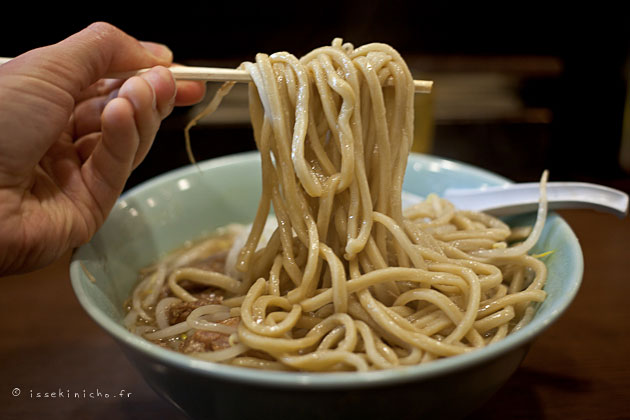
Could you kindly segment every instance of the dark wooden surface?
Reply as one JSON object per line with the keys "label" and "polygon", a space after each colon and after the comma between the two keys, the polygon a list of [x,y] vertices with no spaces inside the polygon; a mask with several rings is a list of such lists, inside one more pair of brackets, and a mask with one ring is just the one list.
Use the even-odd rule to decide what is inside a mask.
{"label": "dark wooden surface", "polygon": [[[48,268],[30,274],[0,278],[0,419],[80,418],[99,419],[127,419],[184,418],[153,392],[119,350],[118,345],[87,316],[74,296],[68,277],[69,254]],[[585,274],[579,294],[568,311],[535,342],[521,367],[501,390],[470,419],[630,419],[630,326],[630,220],[585,210],[572,210],[561,212],[580,239],[585,257]],[[61,392],[61,396],[43,398],[44,393]]]}

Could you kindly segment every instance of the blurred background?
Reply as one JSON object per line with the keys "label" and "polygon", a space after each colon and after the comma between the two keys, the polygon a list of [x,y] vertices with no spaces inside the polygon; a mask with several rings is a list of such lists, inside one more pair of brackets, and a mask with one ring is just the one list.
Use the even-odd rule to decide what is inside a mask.
{"label": "blurred background", "polygon": [[[107,10],[88,5],[51,9],[18,5],[0,29],[3,41],[0,56],[14,56],[32,48],[53,43],[97,20],[109,21],[137,38],[165,43],[174,51],[176,61],[189,65],[234,67],[261,52],[289,51],[299,56],[338,37],[356,45],[376,41],[389,43],[405,57],[415,78],[435,80],[432,95],[416,95],[416,150],[483,167],[516,181],[537,181],[544,169],[549,169],[552,181],[578,180],[605,184],[630,192],[630,119],[628,115],[628,92],[630,24],[621,7],[601,4],[599,8],[552,5],[547,2],[517,2],[495,6],[450,2],[429,3],[396,0],[352,1],[301,6],[294,2],[253,3],[203,2],[170,3],[167,9],[156,4],[109,6]],[[237,86],[215,115],[202,121],[192,132],[193,148],[198,160],[255,149],[249,124],[245,85]],[[189,164],[185,151],[183,128],[200,107],[179,108],[166,120],[146,161],[132,175],[127,188],[165,171]],[[209,93],[217,87],[210,83]]]}

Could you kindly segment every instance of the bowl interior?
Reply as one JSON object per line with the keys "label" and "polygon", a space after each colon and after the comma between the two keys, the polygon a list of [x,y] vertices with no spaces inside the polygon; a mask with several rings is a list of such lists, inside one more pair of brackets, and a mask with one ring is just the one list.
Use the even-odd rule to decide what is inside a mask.
{"label": "bowl interior", "polygon": [[[71,262],[71,281],[80,303],[94,320],[117,339],[137,351],[161,359],[166,363],[205,374],[212,374],[248,382],[294,384],[319,387],[340,386],[359,386],[377,382],[381,384],[435,375],[485,361],[514,347],[524,345],[548,326],[565,310],[577,292],[582,278],[583,260],[578,240],[564,220],[554,213],[549,215],[543,234],[534,252],[555,251],[545,258],[549,273],[546,287],[549,296],[540,306],[533,321],[522,330],[493,345],[481,350],[400,371],[380,371],[361,374],[365,381],[357,381],[357,373],[313,374],[303,373],[263,372],[203,362],[156,346],[128,332],[121,324],[124,314],[124,304],[136,283],[138,270],[189,240],[201,237],[228,223],[250,223],[256,211],[260,194],[260,161],[257,151],[215,159],[167,173],[130,190],[121,197],[104,225],[90,242],[76,251]],[[509,183],[507,179],[481,169],[457,162],[413,153],[409,159],[404,186],[405,191],[422,196],[441,192],[450,187],[476,187]],[[511,225],[533,224],[536,215],[528,214],[509,219]]]}

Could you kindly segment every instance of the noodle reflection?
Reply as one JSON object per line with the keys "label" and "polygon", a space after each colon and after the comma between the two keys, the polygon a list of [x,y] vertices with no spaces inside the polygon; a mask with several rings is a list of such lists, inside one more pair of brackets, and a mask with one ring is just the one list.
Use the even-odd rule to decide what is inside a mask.
{"label": "noodle reflection", "polygon": [[[388,45],[375,43],[356,48],[335,38],[331,46],[319,48],[299,59],[288,53],[257,54],[255,63],[246,62],[240,66],[252,76],[249,92],[251,122],[262,165],[262,194],[252,226],[229,225],[219,230],[215,236],[175,252],[142,271],[140,282],[133,293],[125,323],[130,330],[163,346],[207,360],[254,368],[317,371],[388,369],[458,355],[491,344],[525,325],[534,314],[535,303],[545,300],[546,265],[528,253],[540,234],[547,211],[542,199],[536,223],[527,238],[489,215],[455,209],[452,204],[434,195],[403,210],[402,184],[413,137],[413,78],[401,56]],[[204,112],[192,121],[186,132],[203,116],[215,110],[234,83],[225,83]],[[541,183],[544,197],[545,174]]]}

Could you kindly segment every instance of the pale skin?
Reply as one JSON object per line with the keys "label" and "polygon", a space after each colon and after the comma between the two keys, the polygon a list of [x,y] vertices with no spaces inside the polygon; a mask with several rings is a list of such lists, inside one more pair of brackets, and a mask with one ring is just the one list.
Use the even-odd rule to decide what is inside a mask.
{"label": "pale skin", "polygon": [[[30,51],[1,66],[0,73],[0,275],[24,272],[42,267],[56,260],[70,250],[88,241],[103,223],[123,189],[129,176],[145,157],[153,142],[162,120],[170,114],[175,106],[190,105],[200,101],[206,92],[203,84],[192,82],[176,82],[166,67],[172,65],[173,55],[168,48],[160,44],[139,41],[107,23],[96,23],[58,43]],[[153,68],[147,73],[124,80],[102,79],[107,73],[147,68]]]}

